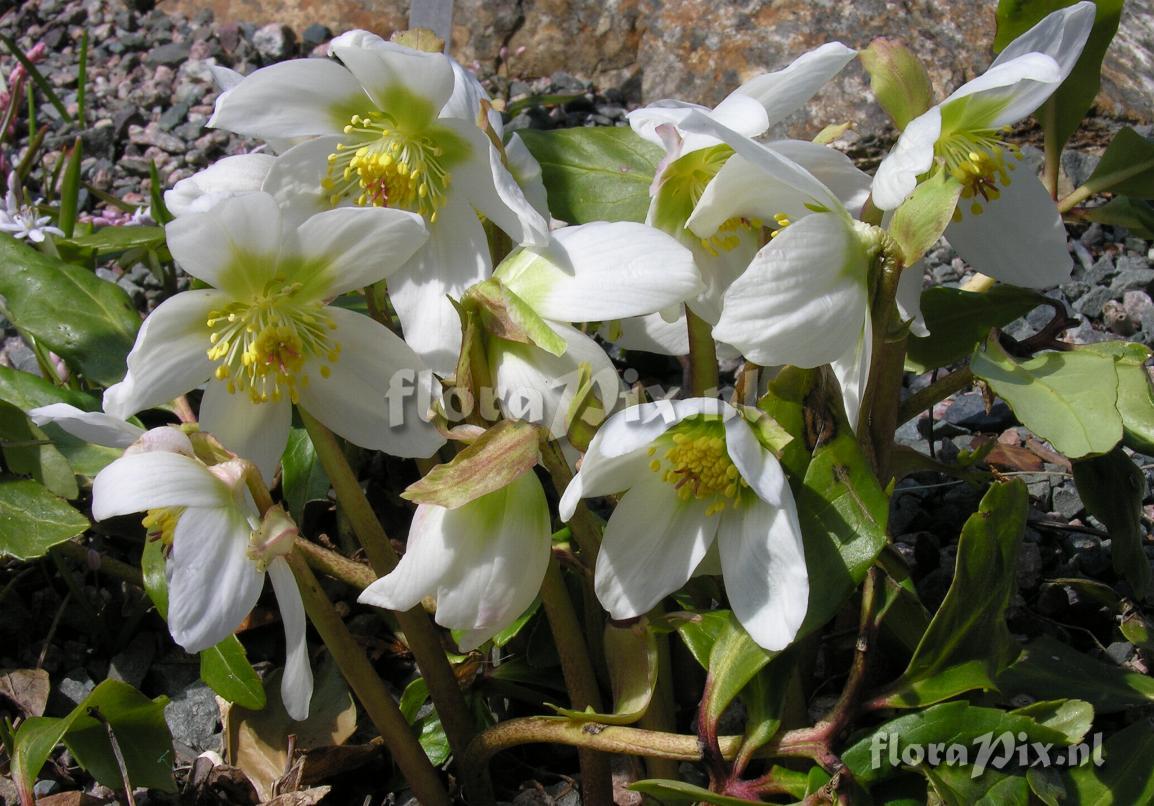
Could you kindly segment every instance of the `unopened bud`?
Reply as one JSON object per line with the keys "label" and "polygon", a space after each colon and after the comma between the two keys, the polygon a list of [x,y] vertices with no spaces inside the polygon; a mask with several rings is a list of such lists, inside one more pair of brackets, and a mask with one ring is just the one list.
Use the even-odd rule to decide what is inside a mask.
{"label": "unopened bud", "polygon": [[916,55],[900,39],[878,38],[858,54],[871,79],[871,88],[879,104],[885,109],[898,129],[902,130],[910,121],[924,113],[932,106],[933,92],[927,71]]}
{"label": "unopened bud", "polygon": [[271,507],[264,514],[260,526],[252,535],[249,555],[256,561],[265,565],[274,558],[289,554],[299,533],[299,528],[288,513],[279,504]]}

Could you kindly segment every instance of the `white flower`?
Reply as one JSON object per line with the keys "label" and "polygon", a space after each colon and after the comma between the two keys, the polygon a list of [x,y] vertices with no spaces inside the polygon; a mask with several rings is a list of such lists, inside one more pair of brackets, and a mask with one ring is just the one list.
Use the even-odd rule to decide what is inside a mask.
{"label": "white flower", "polygon": [[27,239],[34,243],[42,243],[48,234],[63,236],[63,231],[57,227],[49,225],[52,216],[40,216],[36,204],[22,204],[18,195],[18,181],[15,172],[10,172],[7,179],[8,188],[5,199],[5,209],[0,211],[0,232],[10,233],[17,239]]}
{"label": "white flower", "polygon": [[365,589],[357,601],[383,608],[404,611],[416,606],[425,596],[437,599],[436,622],[446,628],[463,631],[458,642],[462,651],[472,650],[512,623],[533,603],[547,568],[551,546],[549,509],[537,475],[529,470],[507,486],[454,509],[428,504],[419,505],[410,528],[406,552],[394,570]]}
{"label": "white flower", "polygon": [[1066,233],[1056,206],[1041,183],[1020,166],[1020,153],[1002,140],[1002,129],[1035,111],[1069,75],[1080,55],[1095,20],[1095,3],[1081,2],[1052,13],[1007,46],[983,75],[965,84],[939,104],[908,123],[893,150],[880,165],[873,182],[873,201],[881,210],[895,209],[916,187],[918,179],[938,163],[963,185],[962,197],[945,237],[967,263],[1003,281],[1030,287],[1049,287],[1067,278],[1073,265],[1066,248]]}
{"label": "white flower", "polygon": [[279,156],[263,186],[296,218],[336,205],[387,206],[418,212],[430,225],[430,240],[389,282],[389,292],[409,343],[438,373],[452,373],[460,346],[460,322],[447,296],[459,298],[466,288],[484,279],[491,270],[487,240],[477,211],[511,236],[515,243],[545,244],[548,230],[546,221],[526,199],[485,132],[477,126],[480,86],[444,54],[413,51],[359,30],[334,39],[330,49],[344,64],[318,58],[285,62],[256,71],[219,98],[210,125],[261,138],[313,137]]}
{"label": "white flower", "polygon": [[609,520],[596,565],[594,588],[602,604],[614,619],[632,618],[646,613],[665,596],[678,590],[696,572],[716,540],[724,583],[733,612],[756,642],[769,650],[781,650],[793,640],[807,612],[809,589],[802,538],[793,497],[778,461],[759,441],[741,413],[727,404],[710,398],[650,403],[626,409],[607,420],[592,441],[579,470],[561,499],[561,519],[569,520],[579,499],[625,492]]}
{"label": "white flower", "polygon": [[[208,383],[200,411],[201,425],[232,451],[253,461],[269,481],[287,441],[293,403],[298,403],[335,432],[361,446],[407,457],[431,455],[443,442],[418,405],[432,394],[434,382],[420,360],[402,340],[367,316],[326,304],[337,295],[375,283],[411,256],[424,242],[425,230],[419,217],[402,211],[375,208],[335,210],[315,215],[296,228],[284,226],[279,208],[268,194],[254,193],[223,200],[207,212],[184,215],[167,225],[167,241],[174,258],[188,273],[213,287],[180,293],[163,303],[145,320],[129,357],[126,379],[106,390],[104,411],[121,419]],[[402,375],[416,378],[426,394],[405,396],[401,421],[388,422],[389,398],[398,391],[392,380]]]}
{"label": "white flower", "polygon": [[169,603],[167,621],[174,640],[191,654],[208,649],[231,635],[259,599],[267,569],[279,604],[286,636],[287,656],[281,691],[288,714],[299,721],[307,717],[313,684],[307,653],[303,604],[293,575],[282,555],[290,551],[296,527],[285,529],[283,521],[268,517],[263,524],[245,484],[246,462],[234,459],[209,467],[195,457],[190,439],[177,428],[163,427],[148,432],[122,455],[94,478],[92,512],[96,521],[147,510],[146,525],[170,546],[166,564]]}
{"label": "white flower", "polygon": [[31,409],[27,413],[30,419],[38,426],[54,423],[71,435],[90,443],[115,448],[127,448],[139,440],[145,433],[144,429],[102,412],[87,412],[65,403],[56,403]]}
{"label": "white flower", "polygon": [[178,217],[195,212],[205,212],[221,200],[245,193],[259,191],[275,158],[269,154],[251,153],[225,157],[193,175],[177,182],[172,189],[165,192],[164,197],[165,205],[173,216]]}

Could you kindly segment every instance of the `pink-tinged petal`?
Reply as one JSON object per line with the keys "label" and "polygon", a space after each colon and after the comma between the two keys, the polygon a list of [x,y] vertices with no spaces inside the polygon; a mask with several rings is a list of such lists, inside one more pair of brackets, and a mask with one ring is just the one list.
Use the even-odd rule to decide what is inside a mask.
{"label": "pink-tinged petal", "polygon": [[1056,205],[1042,184],[1020,164],[1008,186],[999,185],[1000,198],[978,204],[980,211],[975,214],[971,206],[975,200],[960,199],[958,209],[962,218],[946,227],[945,237],[963,259],[975,269],[1010,284],[1031,288],[1049,288],[1068,280],[1074,264],[1067,248],[1067,234]]}
{"label": "pink-tinged petal", "polygon": [[69,434],[87,442],[109,447],[127,448],[143,435],[144,430],[119,418],[99,412],[87,412],[65,403],[57,403],[28,410],[28,417],[38,426],[55,424]]}
{"label": "pink-tinged petal", "polygon": [[460,318],[448,297],[460,300],[466,289],[487,278],[491,270],[488,242],[483,228],[472,208],[468,204],[451,201],[438,212],[437,220],[430,228],[430,240],[388,282],[389,296],[400,319],[405,340],[430,368],[442,375],[450,375],[455,371],[461,340]]}
{"label": "pink-tinged petal", "polygon": [[813,214],[793,224],[761,250],[745,274],[736,280],[726,294],[722,316],[713,333],[715,338],[739,348],[746,357],[764,366],[791,364],[801,367],[816,367],[841,357],[860,335],[868,303],[865,283],[869,260],[850,222],[833,213]]}
{"label": "pink-tinged petal", "polygon": [[242,193],[259,191],[275,159],[272,155],[255,153],[227,156],[215,162],[207,168],[177,182],[171,190],[164,192],[165,205],[173,216],[179,217],[192,213],[205,212],[223,200]]}
{"label": "pink-tinged petal", "polygon": [[724,584],[734,614],[753,639],[762,647],[774,651],[783,649],[793,641],[808,609],[809,584],[801,532],[792,495],[787,490],[781,505],[776,507],[762,501],[754,501],[739,509],[725,511],[718,535],[718,545],[722,563]]}
{"label": "pink-tinged petal", "polygon": [[168,402],[205,382],[212,375],[213,365],[206,353],[210,346],[207,322],[210,312],[227,304],[231,299],[223,292],[205,289],[182,292],[165,301],[144,320],[135,343],[127,358],[128,371],[124,381],[107,389],[103,399],[104,410],[112,416],[124,419],[144,409]]}
{"label": "pink-tinged petal", "polygon": [[942,132],[942,111],[936,105],[908,123],[891,152],[885,158],[876,171],[872,186],[872,201],[881,210],[893,210],[912,193],[917,184],[918,177],[928,171],[933,164],[935,144]]}
{"label": "pink-tinged petal", "polygon": [[275,200],[267,193],[255,192],[224,199],[205,212],[183,215],[166,226],[167,244],[176,262],[189,274],[236,297],[249,298],[263,291],[265,285],[275,277],[282,238],[281,214]]}
{"label": "pink-tinged petal", "polygon": [[292,405],[286,396],[283,400],[254,403],[245,392],[229,393],[225,382],[213,379],[209,383],[201,403],[200,416],[201,428],[216,437],[225,448],[256,465],[266,483],[271,484],[286,445],[291,425]]}
{"label": "pink-tinged petal", "polygon": [[158,451],[181,454],[196,459],[196,452],[189,437],[179,426],[171,425],[165,425],[148,430],[123,452],[125,456],[142,453]]}
{"label": "pink-tinged petal", "polygon": [[[741,85],[735,92],[756,99],[768,113],[766,129],[776,124],[799,109],[847,64],[855,57],[856,51],[838,42],[829,42],[801,55],[785,68],[755,77]],[[751,137],[762,132],[749,132]]]}
{"label": "pink-tinged petal", "polygon": [[681,588],[697,568],[717,534],[719,517],[705,515],[707,503],[700,501],[681,502],[673,485],[664,481],[658,473],[648,471],[642,473],[631,488],[621,499],[608,522],[596,564],[594,587],[601,604],[614,619],[632,618],[646,613],[664,597]]}
{"label": "pink-tinged petal", "polygon": [[[300,388],[300,405],[329,428],[357,445],[402,457],[429,457],[444,443],[444,439],[428,419],[429,409],[437,391],[436,381],[427,367],[406,343],[382,325],[366,316],[331,306],[325,310],[337,326],[330,338],[342,347],[337,361],[330,362],[318,356],[305,367],[310,381]],[[320,369],[328,366],[328,378]]]}
{"label": "pink-tinged petal", "polygon": [[724,422],[727,454],[743,478],[760,499],[774,506],[780,505],[783,495],[789,494],[783,470],[774,455],[761,445],[744,417],[734,417]]}
{"label": "pink-tinged petal", "polygon": [[[713,112],[708,107],[672,99],[663,99],[628,113],[627,118],[633,131],[644,139],[658,146],[667,147],[670,135],[662,135],[662,128],[672,126],[674,130],[679,129],[681,123],[691,112],[696,111],[707,114]],[[681,153],[689,153],[692,149],[683,148]]]}
{"label": "pink-tinged petal", "polygon": [[386,41],[377,36],[364,31],[351,31],[333,39],[329,49],[345,64],[379,109],[401,117],[411,111],[397,108],[396,104],[418,99],[428,105],[426,120],[434,119],[451,96],[454,88],[454,75],[448,57],[439,53],[425,53]]}
{"label": "pink-tinged petal", "polygon": [[167,561],[169,604],[167,621],[174,640],[188,652],[193,653],[208,649],[231,635],[256,604],[263,586],[264,575],[247,555],[252,528],[238,507],[214,508],[188,508],[181,514],[175,530],[171,555]]}
{"label": "pink-tinged petal", "polygon": [[293,720],[300,721],[307,719],[314,686],[306,639],[306,616],[299,590],[291,569],[283,558],[277,556],[268,565],[268,574],[276,595],[286,638],[286,659],[281,682],[281,697],[287,713]]}
{"label": "pink-tinged petal", "polygon": [[350,71],[333,61],[318,58],[291,60],[257,70],[218,98],[215,110],[207,125],[248,136],[262,138],[286,138],[340,133],[354,112],[363,112],[368,100],[362,87]]}
{"label": "pink-tinged petal", "polygon": [[97,520],[167,507],[185,507],[208,508],[228,506],[233,498],[228,488],[199,461],[184,455],[165,451],[149,451],[126,455],[114,461],[98,473],[93,482],[93,518]]}
{"label": "pink-tinged petal", "polygon": [[417,507],[410,528],[405,552],[392,572],[373,583],[360,594],[358,601],[372,606],[404,612],[414,607],[426,597],[434,595],[442,582],[453,571],[460,548],[457,536],[446,529],[445,520],[449,510],[439,506],[422,504]]}
{"label": "pink-tinged petal", "polygon": [[421,217],[413,213],[395,209],[371,207],[351,207],[327,211],[313,216],[301,224],[292,240],[293,257],[316,270],[304,282],[301,295],[331,299],[342,293],[368,286],[392,274],[412,257],[428,241],[428,232]]}

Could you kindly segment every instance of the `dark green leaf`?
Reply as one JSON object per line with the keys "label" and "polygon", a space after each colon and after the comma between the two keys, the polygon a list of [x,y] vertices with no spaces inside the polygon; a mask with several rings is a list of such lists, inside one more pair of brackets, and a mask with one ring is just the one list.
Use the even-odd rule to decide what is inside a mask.
{"label": "dark green leaf", "polygon": [[162,617],[167,618],[168,602],[168,595],[165,568],[164,546],[160,540],[151,540],[145,543],[141,559],[141,567],[144,586],[146,592]]}
{"label": "dark green leaf", "polygon": [[1042,303],[1043,297],[1037,292],[999,284],[985,293],[975,293],[939,286],[928,289],[921,295],[922,312],[930,335],[926,337],[911,337],[908,342],[907,366],[919,373],[942,367],[967,356],[985,339],[992,327],[1001,327],[1028,313]]}
{"label": "dark green leaf", "polygon": [[30,476],[45,486],[51,492],[65,499],[75,499],[79,492],[74,473],[68,462],[43,431],[29,420],[25,413],[10,403],[0,401],[0,445],[6,466],[12,473]]}
{"label": "dark green leaf", "polygon": [[649,205],[649,188],[662,155],[661,149],[641,138],[628,128],[591,127],[562,129],[546,132],[524,130],[519,132],[525,144],[541,165],[543,178],[548,194],[549,208],[555,216],[572,224],[603,220],[644,222]]}
{"label": "dark green leaf", "polygon": [[1117,133],[1091,175],[1083,184],[1094,193],[1108,192],[1143,200],[1154,199],[1154,143],[1126,126]]}
{"label": "dark green leaf", "polygon": [[83,533],[89,526],[88,519],[62,499],[54,495],[36,481],[24,479],[2,479],[0,483],[0,555],[26,560],[42,556],[52,547]]}
{"label": "dark green leaf", "polygon": [[1005,613],[1015,588],[1016,560],[1029,506],[1026,486],[1019,480],[993,485],[983,498],[977,512],[967,520],[958,542],[955,576],[942,604],[932,620],[907,669],[893,686],[885,701],[892,707],[912,707],[935,703],[973,689],[994,689],[996,677],[1020,651],[1006,624]]}
{"label": "dark green leaf", "polygon": [[1089,758],[1081,765],[1068,771],[1065,776],[1066,798],[1063,803],[1072,806],[1107,806],[1111,804],[1148,804],[1154,801],[1154,766],[1149,762],[1154,755],[1154,728],[1149,717],[1139,719],[1104,742],[1097,759],[1092,751]]}
{"label": "dark green leaf", "polygon": [[94,382],[109,385],[122,379],[125,372],[125,357],[132,346],[141,320],[127,294],[117,286],[99,279],[86,270],[48,257],[25,245],[6,237],[0,239],[0,295],[5,298],[8,317],[14,326],[32,336],[41,344],[59,355]]}
{"label": "dark green leaf", "polygon": [[58,225],[66,238],[71,238],[74,234],[79,204],[81,163],[83,158],[82,139],[76,138],[67,160],[61,180],[60,191]]}
{"label": "dark green leaf", "polygon": [[260,679],[247,659],[244,647],[235,636],[230,636],[215,646],[200,653],[200,676],[203,681],[225,700],[255,710],[263,708],[266,703],[266,696]]}
{"label": "dark green leaf", "polygon": [[742,692],[742,700],[746,707],[746,724],[738,761],[744,767],[757,751],[771,740],[780,728],[787,697],[797,666],[793,661],[794,653],[786,652],[776,657],[753,677]]}
{"label": "dark green leaf", "polygon": [[293,518],[299,523],[302,518],[304,507],[309,501],[323,499],[327,496],[330,483],[317,457],[315,449],[305,428],[294,428],[290,432],[286,449],[282,457],[282,487],[284,499]]}
{"label": "dark green leaf", "polygon": [[717,804],[721,806],[748,806],[748,804],[762,804],[762,801],[755,801],[722,795],[686,782],[658,779],[638,781],[628,785],[628,789],[654,797],[660,803],[672,803],[688,802]]}
{"label": "dark green leaf", "polygon": [[1024,773],[1002,771],[995,769],[985,769],[975,777],[972,766],[951,766],[943,764],[935,767],[919,766],[916,770],[925,775],[934,791],[946,806],[1027,806],[1029,799],[1029,787]]}
{"label": "dark green leaf", "polygon": [[715,727],[722,714],[747,684],[776,654],[760,647],[749,635],[731,612],[729,618],[713,645],[709,659],[708,672],[701,704],[704,719],[711,728]]}
{"label": "dark green leaf", "polygon": [[697,613],[691,618],[678,624],[677,630],[687,648],[703,669],[708,669],[710,654],[719,636],[727,626],[731,618],[730,611],[716,610],[703,613]]}
{"label": "dark green leaf", "polygon": [[150,161],[149,170],[150,182],[149,186],[150,202],[150,215],[159,225],[164,226],[175,218],[168,209],[164,201],[164,192],[165,184],[161,179],[154,160]]}
{"label": "dark green leaf", "polygon": [[1113,199],[1106,204],[1098,207],[1086,209],[1083,214],[1088,220],[1113,226],[1125,227],[1134,235],[1141,238],[1154,239],[1154,205],[1146,201],[1121,196]]}
{"label": "dark green leaf", "polygon": [[1088,512],[1105,525],[1111,537],[1111,554],[1115,572],[1126,579],[1137,598],[1145,598],[1151,591],[1151,573],[1150,564],[1144,550],[1146,531],[1142,524],[1142,505],[1146,490],[1145,475],[1126,454],[1122,447],[1101,456],[1073,462],[1073,476],[1080,496]]}
{"label": "dark green leaf", "polygon": [[157,249],[165,243],[164,228],[157,226],[109,226],[100,229],[90,234],[70,240],[71,245],[80,249],[91,250],[98,256],[116,255],[134,249]]}
{"label": "dark green leaf", "polygon": [[1006,698],[1020,695],[1048,699],[1076,698],[1089,702],[1098,714],[1111,713],[1154,704],[1154,679],[1094,659],[1049,636],[1042,636],[1028,645],[1018,659],[998,677],[998,687]]}

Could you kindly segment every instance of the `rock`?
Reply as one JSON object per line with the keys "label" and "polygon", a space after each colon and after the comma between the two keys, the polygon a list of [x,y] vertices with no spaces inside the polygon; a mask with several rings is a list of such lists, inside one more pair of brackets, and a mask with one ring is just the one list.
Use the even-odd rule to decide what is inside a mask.
{"label": "rock", "polygon": [[1154,301],[1145,291],[1128,291],[1123,295],[1122,306],[1129,319],[1136,324],[1138,328],[1149,334],[1154,334]]}
{"label": "rock", "polygon": [[295,35],[290,28],[282,24],[271,23],[262,27],[253,34],[252,41],[257,51],[266,61],[273,62],[283,60],[292,54],[295,42]]}
{"label": "rock", "polygon": [[138,145],[153,146],[171,154],[180,154],[186,152],[187,146],[183,140],[162,130],[158,124],[151,123],[144,127],[136,126],[129,126],[129,141]]}
{"label": "rock", "polygon": [[220,721],[220,712],[212,689],[198,680],[179,693],[165,706],[165,717],[175,741],[194,751],[194,755],[207,750],[219,751],[221,746]]}
{"label": "rock", "polygon": [[84,668],[76,668],[67,673],[55,688],[54,694],[58,694],[74,706],[83,701],[91,692],[96,685]]}
{"label": "rock", "polygon": [[1068,521],[1073,519],[1079,515],[1083,509],[1083,504],[1075,487],[1069,483],[1064,483],[1053,490],[1052,501],[1052,510],[1063,519]]}
{"label": "rock", "polygon": [[1109,300],[1103,307],[1103,323],[1108,330],[1118,335],[1125,337],[1132,336],[1139,328],[1139,324],[1130,318],[1123,305],[1115,300]]}
{"label": "rock", "polygon": [[145,63],[152,65],[163,65],[173,67],[180,66],[189,56],[189,45],[174,42],[154,47],[145,57]]}
{"label": "rock", "polygon": [[1012,412],[1004,402],[997,400],[987,414],[982,394],[970,393],[957,396],[946,411],[944,421],[962,428],[971,433],[991,433],[1000,432],[1014,425],[1016,421]]}
{"label": "rock", "polygon": [[[1154,282],[1154,269],[1147,267],[1145,258],[1135,258],[1128,257],[1118,259],[1118,271],[1111,284],[1111,291],[1115,293],[1137,290],[1148,290]],[[1123,267],[1123,261],[1140,261],[1141,267],[1128,266]]]}
{"label": "rock", "polygon": [[1090,176],[1100,160],[1100,156],[1074,149],[1068,149],[1063,152],[1061,159],[1061,167],[1070,181],[1072,187],[1076,187],[1084,183]]}
{"label": "rock", "polygon": [[1113,298],[1114,293],[1110,288],[1099,286],[1092,288],[1072,304],[1074,311],[1086,317],[1097,318],[1101,315],[1104,304]]}
{"label": "rock", "polygon": [[1135,650],[1134,645],[1128,642],[1113,642],[1106,649],[1106,655],[1108,659],[1119,665],[1122,665],[1129,661],[1134,654]]}
{"label": "rock", "polygon": [[112,657],[107,677],[128,683],[134,687],[139,688],[150,666],[155,655],[155,644],[150,633],[139,632],[123,651]]}
{"label": "rock", "polygon": [[317,23],[313,23],[303,30],[301,37],[302,50],[310,51],[314,48],[329,41],[333,36],[333,32],[327,27]]}

